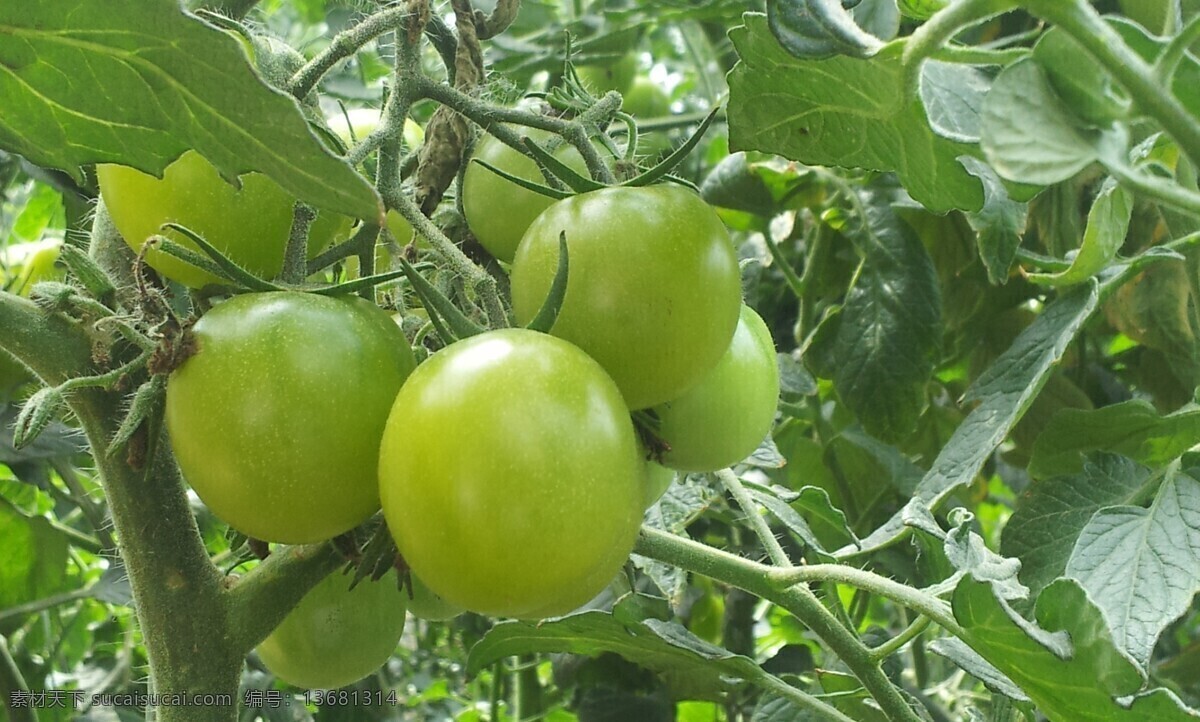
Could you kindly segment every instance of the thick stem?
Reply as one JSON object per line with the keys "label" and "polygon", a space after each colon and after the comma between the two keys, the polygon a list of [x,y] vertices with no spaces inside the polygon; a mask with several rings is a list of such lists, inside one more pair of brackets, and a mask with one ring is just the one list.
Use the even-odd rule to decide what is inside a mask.
{"label": "thick stem", "polygon": [[890,720],[906,722],[918,722],[919,718],[896,687],[892,685],[868,649],[855,635],[840,624],[836,619],[806,587],[797,586],[781,589],[772,582],[772,576],[784,570],[750,561],[682,537],[644,527],[635,548],[636,553],[745,589],[786,609],[824,641],[860,681]]}
{"label": "thick stem", "polygon": [[1057,25],[1070,35],[1119,82],[1141,111],[1155,119],[1178,144],[1193,163],[1200,163],[1200,124],[1175,97],[1169,86],[1164,86],[1152,67],[1126,45],[1119,34],[1111,28],[1086,0],[1022,0],[1021,4],[1031,12]]}
{"label": "thick stem", "polygon": [[61,314],[44,312],[31,301],[0,290],[0,350],[6,351],[34,371],[46,384],[56,386],[74,377],[94,373],[90,342],[83,328]]}

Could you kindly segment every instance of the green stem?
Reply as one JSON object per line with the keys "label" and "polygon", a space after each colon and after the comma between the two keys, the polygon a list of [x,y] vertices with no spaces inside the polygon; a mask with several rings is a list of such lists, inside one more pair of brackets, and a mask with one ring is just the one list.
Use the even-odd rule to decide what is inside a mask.
{"label": "green stem", "polygon": [[819,715],[819,719],[840,722],[856,722],[851,718],[822,700],[794,687],[777,677],[758,668],[758,673],[749,681],[759,687],[772,692],[791,701],[798,706],[806,708]]}
{"label": "green stem", "polygon": [[31,601],[5,609],[0,610],[0,621],[29,614],[35,614],[64,604],[90,597],[91,593],[89,589],[76,589],[70,591]]}
{"label": "green stem", "polygon": [[774,576],[796,568],[777,568],[757,563],[685,538],[643,526],[635,548],[636,553],[745,589],[786,609],[824,641],[860,681],[891,721],[918,722],[919,718],[908,705],[904,697],[883,673],[877,661],[871,659],[870,652],[854,634],[843,627],[812,593],[804,586],[780,587],[773,582]]}
{"label": "green stem", "polygon": [[968,46],[949,44],[938,50],[932,55],[934,59],[961,64],[995,66],[1006,66],[1021,59],[1029,56],[1030,52],[1027,48],[1012,48],[997,50]]}
{"label": "green stem", "polygon": [[745,515],[748,522],[767,552],[769,557],[775,565],[782,567],[790,567],[792,562],[760,512],[758,507],[735,473],[727,468],[719,471],[715,474],[734,499]]}
{"label": "green stem", "polygon": [[788,285],[797,299],[803,299],[806,287],[807,281],[799,277],[783,255],[771,233],[769,231],[763,234],[764,239],[774,263],[783,274]]}
{"label": "green stem", "polygon": [[21,673],[9,651],[5,638],[0,635],[0,695],[3,699],[7,713],[7,719],[11,722],[37,722],[37,713],[31,704],[18,704],[16,700],[18,695],[28,695],[29,689]]}
{"label": "green stem", "polygon": [[869,571],[838,564],[819,564],[770,570],[768,583],[777,588],[788,588],[794,585],[815,581],[832,581],[853,586],[886,598],[929,617],[939,625],[957,635],[962,635],[964,631],[953,617],[949,604],[931,595]]}
{"label": "green stem", "polygon": [[914,97],[918,88],[922,62],[943,50],[956,35],[964,29],[1013,8],[1013,0],[958,0],[937,13],[906,38],[903,54],[903,62],[905,69],[905,85]]}
{"label": "green stem", "polygon": [[303,282],[306,276],[307,263],[308,238],[312,222],[316,219],[316,212],[312,207],[304,203],[298,202],[294,205],[293,218],[285,251],[283,267],[280,276],[281,281],[291,284],[298,284]]}
{"label": "green stem", "polygon": [[1126,45],[1119,34],[1109,26],[1086,0],[1020,0],[1020,4],[1033,13],[1057,25],[1070,35],[1120,83],[1142,112],[1154,118],[1179,145],[1185,154],[1194,162],[1200,162],[1200,124],[1156,76],[1154,69]]}
{"label": "green stem", "polygon": [[[411,13],[407,3],[388,8],[372,15],[359,24],[337,34],[326,49],[320,53],[298,70],[289,83],[288,89],[296,98],[302,98],[308,95],[320,81],[338,62],[351,56],[367,43],[394,28]],[[226,0],[233,3],[238,0]]]}
{"label": "green stem", "polygon": [[93,370],[91,355],[91,343],[82,327],[61,314],[45,312],[31,301],[0,290],[0,349],[6,351],[30,368],[48,385],[58,385],[76,376],[87,374]]}
{"label": "green stem", "polygon": [[872,657],[880,661],[884,660],[899,650],[910,641],[918,636],[929,626],[932,621],[930,617],[920,614],[914,621],[899,634],[871,651]]}
{"label": "green stem", "polygon": [[1155,74],[1163,87],[1171,87],[1174,77],[1179,65],[1186,56],[1188,50],[1200,37],[1200,16],[1192,18],[1179,34],[1173,37],[1155,62],[1154,67]]}
{"label": "green stem", "polygon": [[1144,173],[1132,168],[1120,161],[1102,162],[1105,168],[1121,184],[1146,197],[1195,217],[1200,217],[1200,194],[1190,191],[1174,182]]}

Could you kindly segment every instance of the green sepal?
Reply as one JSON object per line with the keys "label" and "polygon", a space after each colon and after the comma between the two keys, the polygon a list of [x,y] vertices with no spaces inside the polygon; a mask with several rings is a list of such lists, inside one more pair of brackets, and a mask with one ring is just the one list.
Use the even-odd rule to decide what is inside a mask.
{"label": "green sepal", "polygon": [[527,325],[526,329],[547,333],[553,328],[561,308],[567,288],[569,262],[565,231],[561,231],[559,238],[559,257],[556,272],[547,296],[543,304],[536,315]]}

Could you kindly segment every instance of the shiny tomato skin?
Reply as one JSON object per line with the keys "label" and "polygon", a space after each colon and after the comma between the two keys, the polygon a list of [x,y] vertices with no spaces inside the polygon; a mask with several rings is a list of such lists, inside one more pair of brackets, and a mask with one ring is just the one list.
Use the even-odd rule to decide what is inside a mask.
{"label": "shiny tomato skin", "polygon": [[412,595],[408,600],[408,611],[416,618],[428,621],[447,621],[460,615],[465,611],[460,607],[449,603],[433,592],[416,575],[410,575],[410,579]]}
{"label": "shiny tomato skin", "polygon": [[731,240],[716,213],[691,190],[670,184],[642,188],[614,187],[577,195],[554,204],[536,219],[525,234],[514,261],[511,282],[514,312],[519,323],[528,323],[542,306],[557,270],[560,233],[565,232],[570,261],[567,291],[552,334],[574,343],[598,361],[615,380],[630,409],[643,409],[679,396],[708,372],[730,344],[741,304],[740,273]]}
{"label": "shiny tomato skin", "polygon": [[[464,171],[463,184],[463,209],[469,228],[483,247],[496,258],[511,263],[524,232],[539,214],[554,203],[554,199],[523,188],[494,173],[473,160],[480,159],[514,176],[545,185],[547,179],[532,159],[491,136],[484,136],[476,145],[472,160]],[[555,156],[584,176],[588,174],[583,158],[573,146],[563,144],[556,149]],[[523,134],[542,144],[552,136],[549,132],[535,129],[522,129]]]}
{"label": "shiny tomato skin", "polygon": [[653,461],[646,460],[644,464],[643,506],[647,509],[651,507],[659,500],[674,481],[676,472]]}
{"label": "shiny tomato skin", "polygon": [[657,432],[671,448],[662,457],[663,465],[680,471],[707,472],[724,468],[747,458],[765,439],[774,421],[779,395],[779,375],[775,349],[769,330],[761,318],[749,306],[743,306],[732,343],[713,369],[698,383],[681,396],[653,408],[661,422]]}
{"label": "shiny tomato skin", "polygon": [[335,689],[349,685],[375,671],[391,657],[404,629],[407,594],[398,589],[394,574],[389,574],[377,581],[363,580],[351,591],[351,577],[335,571],[316,585],[257,648],[258,656],[276,676],[294,686],[307,689]]}
{"label": "shiny tomato skin", "polygon": [[166,423],[180,468],[189,483],[214,514],[248,536],[266,541],[298,544],[325,540],[356,527],[380,507],[374,466],[391,402],[416,363],[405,337],[388,314],[361,298],[335,298],[292,292],[239,295],[212,308],[191,329],[197,350],[168,379]]}
{"label": "shiny tomato skin", "polygon": [[[240,177],[240,189],[222,179],[214,165],[194,151],[187,151],[167,167],[161,179],[127,166],[104,164],[96,166],[101,195],[117,230],[134,251],[140,251],[149,236],[160,234],[198,253],[197,246],[179,232],[161,230],[162,224],[173,221],[194,231],[236,263],[260,277],[270,279],[279,275],[292,223],[295,199],[266,175],[251,172]],[[157,249],[146,254],[146,262],[159,273],[188,287],[197,288],[228,282]],[[311,259],[338,237],[345,237],[350,229],[350,219],[322,211],[310,227],[308,254]]]}
{"label": "shiny tomato skin", "polygon": [[506,329],[470,337],[434,354],[415,371],[396,398],[380,452],[380,494],[389,528],[412,572],[445,601],[479,614],[534,619],[566,613],[592,598],[608,584],[631,552],[642,515],[643,479],[632,422],[614,383],[593,360],[569,342],[524,329]]}

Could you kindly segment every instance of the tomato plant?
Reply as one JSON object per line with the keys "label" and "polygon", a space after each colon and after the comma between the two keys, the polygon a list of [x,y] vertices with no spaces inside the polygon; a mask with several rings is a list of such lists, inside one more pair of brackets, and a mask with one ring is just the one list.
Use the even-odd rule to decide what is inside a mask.
{"label": "tomato plant", "polygon": [[566,294],[552,333],[577,345],[597,360],[616,381],[631,409],[643,409],[679,396],[707,374],[728,347],[740,308],[740,281],[736,259],[728,234],[713,210],[694,193],[675,184],[641,188],[610,188],[578,195],[556,203],[533,222],[522,241],[513,264],[512,293],[514,311],[520,323],[529,322],[541,307],[557,270],[559,235],[565,232],[571,262]]}
{"label": "tomato plant", "polygon": [[335,689],[354,683],[377,669],[391,657],[402,635],[406,619],[407,594],[398,589],[394,573],[377,580],[363,580],[350,590],[351,577],[335,571],[313,587],[256,650],[265,666],[279,678],[294,686],[309,689]]}
{"label": "tomato plant", "polygon": [[[326,120],[329,127],[347,146],[365,139],[378,127],[380,116],[379,110],[371,108],[355,108],[332,114]],[[405,244],[414,237],[411,224],[395,210],[388,210],[386,217],[387,228],[398,243]],[[413,120],[409,117],[405,122],[402,133],[404,141],[408,149],[418,148],[424,140],[424,130]]]}
{"label": "tomato plant", "polygon": [[535,619],[568,612],[592,598],[611,581],[630,551],[641,517],[642,481],[632,424],[617,388],[598,364],[572,345],[545,334],[515,329],[488,332],[451,345],[424,362],[404,385],[390,414],[379,457],[380,493],[388,525],[407,564],[430,589],[450,603],[474,612]]}
{"label": "tomato plant", "polygon": [[328,539],[360,524],[380,506],[375,469],[379,444],[392,400],[415,364],[411,350],[391,316],[360,298],[333,298],[290,292],[239,295],[214,307],[192,327],[195,353],[171,375],[167,391],[166,423],[181,470],[195,491],[217,516],[248,536],[272,542],[309,543]]}
{"label": "tomato plant", "polygon": [[[463,181],[463,208],[468,225],[480,244],[499,260],[511,263],[523,234],[535,218],[553,203],[552,199],[517,185],[473,161],[465,169]],[[531,158],[491,136],[484,136],[477,144],[473,157],[514,176],[543,184],[547,181],[538,166]],[[563,144],[554,152],[557,157],[579,172],[586,174],[586,165],[577,150],[568,144]],[[545,142],[550,136],[547,132],[529,128],[524,134],[537,142]]]}
{"label": "tomato plant", "polygon": [[748,306],[743,305],[732,342],[715,366],[695,385],[679,397],[653,408],[660,421],[658,433],[670,448],[663,456],[662,463],[671,468],[692,472],[715,471],[743,460],[754,451],[767,435],[774,421],[779,393],[779,375],[774,344],[763,319]]}
{"label": "tomato plant", "polygon": [[[264,174],[250,173],[240,177],[240,189],[222,179],[217,169],[196,151],[188,151],[166,168],[161,179],[126,166],[103,164],[96,169],[101,195],[115,226],[132,249],[139,251],[150,236],[158,234],[199,253],[199,248],[184,235],[161,227],[171,221],[191,229],[249,272],[270,280],[280,273],[292,223],[295,199]],[[158,249],[146,253],[146,262],[166,277],[193,288],[226,281]],[[307,253],[313,257],[337,237],[346,235],[351,221],[344,217],[321,211],[311,225]]]}

